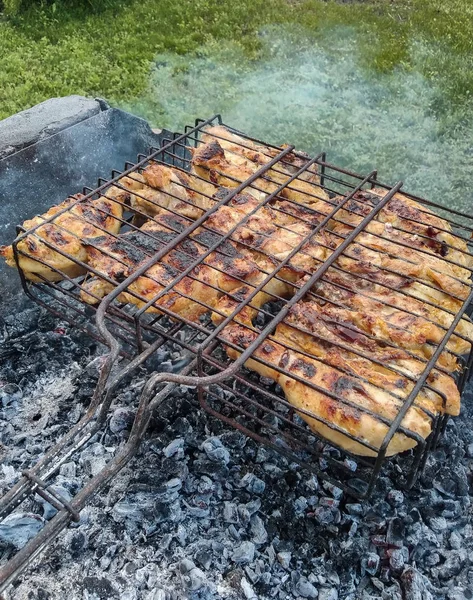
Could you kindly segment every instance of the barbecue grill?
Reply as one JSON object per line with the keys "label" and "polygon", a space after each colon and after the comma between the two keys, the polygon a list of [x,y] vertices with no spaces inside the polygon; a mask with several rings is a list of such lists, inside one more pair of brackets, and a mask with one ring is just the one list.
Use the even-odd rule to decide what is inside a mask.
{"label": "barbecue grill", "polygon": [[[376,170],[364,176],[329,163],[324,152],[311,158],[291,146],[279,147],[252,138],[225,125],[249,142],[262,143],[272,151],[271,158],[246,180],[238,181],[196,220],[187,219],[187,227],[174,230],[171,241],[165,242],[134,272],[122,282],[107,278],[113,290],[96,306],[84,302],[81,292],[88,277],[105,276],[48,241],[43,242],[51,249],[78,264],[87,275],[74,279],[58,271],[61,281],[55,283],[39,275],[40,283],[28,280],[21,268],[21,241],[35,233],[40,224],[26,230],[19,227],[13,249],[24,293],[59,318],[69,322],[108,347],[109,351],[86,415],[0,500],[0,520],[28,498],[37,493],[59,511],[41,531],[0,570],[0,591],[4,589],[79,513],[93,494],[111,479],[135,454],[146,431],[152,414],[175,385],[195,386],[200,404],[207,412],[315,472],[321,478],[360,499],[370,496],[384,463],[390,441],[398,432],[415,441],[415,448],[399,459],[402,484],[411,487],[445,428],[448,416],[423,410],[431,420],[433,433],[426,439],[401,424],[422,389],[430,389],[441,395],[445,407],[448,398],[429,385],[428,378],[445,348],[452,335],[467,339],[454,330],[466,314],[473,298],[473,290],[462,302],[460,311],[451,314],[451,325],[443,327],[444,337],[432,350],[430,359],[423,359],[424,369],[418,380],[402,375],[412,381],[412,389],[393,420],[366,411],[386,426],[387,433],[379,450],[357,435],[343,433],[375,454],[374,458],[351,455],[347,451],[326,452],[330,445],[311,431],[302,419],[277,386],[245,368],[245,363],[266,341],[271,340],[276,328],[302,298],[313,297],[340,307],[338,300],[319,297],[313,286],[329,271],[343,271],[336,261],[402,187],[402,181],[393,186],[378,182]],[[263,279],[244,299],[235,295],[236,308],[216,326],[207,315],[197,323],[159,304],[159,315],[148,310],[185,278],[196,280],[196,269],[206,264],[211,253],[225,254],[235,231],[263,206],[269,205],[304,174],[318,172],[320,184],[332,200],[333,208],[284,258],[276,262],[272,271],[264,273]],[[169,341],[180,345],[188,358],[180,373],[154,373],[143,389],[128,442],[107,466],[97,475],[68,503],[50,488],[51,479],[63,463],[104,425],[117,388],[124,379]],[[361,220],[315,272],[307,272],[290,299],[275,296],[257,312],[251,342],[245,347],[233,345],[239,356],[230,361],[224,348],[232,345],[223,335],[226,326],[234,321],[271,279],[280,277],[285,266],[331,220],[343,222],[342,210],[360,215]],[[271,169],[286,179],[225,234],[217,235],[212,230],[206,250],[198,256],[189,255],[183,268],[152,300],[130,291],[130,285],[200,228],[205,231],[207,218],[244,191],[259,191],[258,182],[268,177]],[[97,189],[84,188],[85,199],[103,196],[123,205],[122,232],[138,230],[141,221],[149,216],[108,194],[112,185],[126,191],[120,181],[122,177],[136,178],[152,163],[171,165],[188,172],[191,164],[191,148],[199,148],[205,127],[223,122],[218,114],[161,140],[160,146],[151,148],[148,155],[139,155],[136,164],[126,163],[124,171],[113,171],[111,179],[99,179]],[[433,208],[469,245],[473,230],[473,217],[403,192],[428,210]],[[362,215],[351,202],[357,192],[375,187],[385,189],[385,196]],[[460,392],[468,379],[473,358],[471,350],[468,356],[455,355],[462,368],[457,378]],[[289,176],[285,165],[290,152],[297,156],[303,165]],[[141,304],[124,304],[121,295],[127,289]],[[122,356],[127,362],[118,374],[112,374],[112,368]],[[315,415],[309,415],[334,431],[341,431],[334,424]],[[327,392],[302,378],[286,373],[317,391]],[[350,402],[337,394],[331,394],[339,403],[350,406]],[[267,363],[272,368],[284,374],[284,368]],[[349,350],[376,363],[371,356]],[[343,202],[334,202],[334,196],[343,196]],[[401,296],[409,294],[401,290],[392,290]],[[209,314],[215,309],[203,302]],[[57,213],[41,224],[53,221]],[[370,275],[358,275],[369,281]]]}

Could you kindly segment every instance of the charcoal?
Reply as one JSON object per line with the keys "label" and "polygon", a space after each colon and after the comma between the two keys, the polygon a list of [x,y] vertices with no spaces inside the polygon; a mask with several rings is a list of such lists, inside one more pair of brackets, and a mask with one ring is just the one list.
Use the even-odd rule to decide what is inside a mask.
{"label": "charcoal", "polygon": [[133,411],[129,409],[122,407],[115,410],[110,420],[109,425],[110,431],[115,434],[116,434],[122,431],[131,429],[135,415]]}
{"label": "charcoal", "polygon": [[380,558],[378,554],[371,552],[365,555],[362,560],[361,564],[363,569],[368,573],[372,575],[376,574],[378,570],[380,562]]}
{"label": "charcoal", "polygon": [[252,473],[248,473],[240,480],[240,485],[246,489],[251,493],[258,494],[263,494],[266,485],[264,481],[257,477]]}
{"label": "charcoal", "polygon": [[401,572],[409,559],[409,553],[408,548],[404,547],[397,549],[393,550],[390,554],[389,561],[389,565],[393,572],[396,573]]}
{"label": "charcoal", "polygon": [[228,523],[239,523],[239,513],[237,505],[234,503],[228,502],[224,502],[223,515],[224,520]]}
{"label": "charcoal", "polygon": [[[42,505],[43,513],[42,517],[46,520],[50,520],[58,511],[50,503],[46,501],[40,496],[36,494],[35,498],[38,503]],[[68,502],[72,499],[70,492],[65,487],[58,485],[51,485],[48,489],[55,493],[67,502]]]}
{"label": "charcoal", "polygon": [[277,555],[277,559],[278,561],[285,570],[289,569],[290,564],[292,556],[290,552],[279,552]]}
{"label": "charcoal", "polygon": [[257,515],[255,514],[250,517],[250,529],[252,536],[252,540],[257,547],[267,542],[268,536],[267,532],[262,519]]}
{"label": "charcoal", "polygon": [[241,580],[240,585],[245,598],[248,600],[258,600],[258,597],[250,584],[246,579],[244,576]]}
{"label": "charcoal", "polygon": [[239,545],[235,548],[232,554],[232,559],[235,563],[240,564],[248,564],[252,562],[254,558],[255,552],[255,546],[252,542],[244,541]]}
{"label": "charcoal", "polygon": [[[467,449],[473,440],[469,425],[473,414],[466,400],[458,423],[428,462],[424,479],[411,490],[399,489],[405,457],[387,460],[371,499],[360,502],[334,485],[216,420],[201,410],[193,389],[177,386],[157,415],[136,458],[81,513],[81,522],[72,526],[50,551],[42,569],[25,573],[25,581],[18,584],[18,599],[23,600],[29,591],[43,589],[50,600],[62,600],[48,582],[62,580],[81,591],[83,576],[109,581],[112,590],[93,592],[93,582],[83,591],[83,600],[97,600],[100,596],[133,600],[215,600],[312,598],[358,600],[412,600],[468,597],[468,586],[473,577],[469,557],[473,550],[468,481],[472,482],[473,471]],[[103,350],[83,350],[68,328],[65,333],[26,332],[29,338],[8,347],[14,354],[0,368],[0,381],[7,381],[8,400],[0,403],[0,438],[7,448],[0,447],[0,489],[5,489],[82,415],[92,393],[99,367],[103,364]],[[130,424],[120,419],[136,404],[146,376],[144,368],[119,391],[106,428],[62,465],[56,480],[51,482],[72,496],[111,458],[123,442]],[[312,438],[311,444],[323,452],[321,464],[327,475],[336,476],[332,462],[339,461],[346,483],[362,494],[367,488],[364,466]],[[181,360],[172,344],[160,353],[159,360],[174,365]],[[45,514],[43,501],[24,506],[24,515]],[[38,347],[39,365],[23,351],[32,343]],[[49,405],[40,404],[41,397],[51,397]],[[50,395],[50,386],[62,391]],[[300,453],[306,463],[314,459]]]}
{"label": "charcoal", "polygon": [[401,583],[405,600],[433,600],[433,597],[430,591],[428,582],[415,568],[408,568],[401,574]]}
{"label": "charcoal", "polygon": [[167,458],[174,457],[178,459],[182,459],[184,455],[184,438],[177,438],[171,442],[163,449],[163,453]]}
{"label": "charcoal", "polygon": [[338,592],[336,588],[333,588],[321,587],[318,592],[318,599],[321,600],[338,600]]}
{"label": "charcoal", "polygon": [[192,561],[188,559],[181,560],[179,567],[183,588],[192,592],[199,590],[205,585],[206,581],[206,576]]}
{"label": "charcoal", "polygon": [[451,580],[455,576],[459,574],[464,565],[466,561],[466,555],[465,551],[459,550],[453,550],[446,553],[446,560],[442,565],[438,567],[438,575],[440,579],[445,580]]}
{"label": "charcoal", "polygon": [[222,443],[220,439],[216,437],[212,437],[207,439],[203,444],[202,447],[209,459],[217,463],[222,463],[226,465],[230,462],[230,455],[228,450]]}
{"label": "charcoal", "polygon": [[0,547],[12,547],[18,550],[25,546],[27,542],[39,532],[44,525],[44,519],[36,514],[26,513],[13,513],[0,522]]}
{"label": "charcoal", "polygon": [[107,578],[103,577],[88,576],[83,579],[81,583],[82,592],[88,592],[89,595],[93,595],[101,600],[110,600],[118,598],[118,594],[112,583]]}

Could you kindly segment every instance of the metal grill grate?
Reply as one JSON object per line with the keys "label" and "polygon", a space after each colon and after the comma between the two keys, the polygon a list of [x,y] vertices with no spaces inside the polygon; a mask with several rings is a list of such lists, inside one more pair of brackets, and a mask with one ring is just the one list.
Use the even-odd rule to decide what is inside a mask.
{"label": "metal grill grate", "polygon": [[[189,127],[120,172],[55,213],[20,232],[12,247],[25,292],[39,304],[108,345],[111,351],[87,415],[0,502],[0,517],[42,486],[76,448],[86,442],[103,423],[119,382],[168,340],[181,346],[187,365],[180,374],[158,373],[151,376],[143,391],[133,429],[126,449],[41,531],[42,539],[21,550],[3,580],[8,580],[82,508],[88,497],[115,474],[137,449],[152,413],[175,383],[196,387],[200,405],[208,412],[311,469],[321,477],[360,499],[370,495],[393,440],[402,439],[411,450],[399,460],[406,486],[411,486],[446,424],[449,399],[436,382],[454,377],[461,392],[472,366],[467,309],[473,297],[468,278],[472,270],[469,252],[473,218],[408,194],[403,196],[421,205],[413,214],[404,209],[395,223],[380,229],[383,212],[396,202],[402,182],[392,187],[379,182],[375,171],[364,177],[327,162],[325,152],[311,159],[291,146],[277,147],[259,141],[225,126],[228,132],[240,135],[239,149],[229,149],[227,136],[208,131],[210,125],[223,125],[219,115]],[[34,261],[47,269],[33,283],[25,271],[25,242],[40,239],[38,229],[46,225],[62,231],[57,217],[101,198],[109,201],[95,211],[121,224],[114,232],[82,213],[81,219],[102,233],[87,240],[88,260],[81,260],[48,237],[39,243],[66,260],[66,270],[53,265],[47,257]],[[274,380],[295,386],[342,409],[355,425],[366,418],[383,432],[378,444],[323,412],[313,412],[289,399]],[[388,325],[391,338],[340,317],[347,311],[371,313],[373,305],[408,319]],[[367,388],[393,406],[382,415],[367,403],[355,403],[346,388],[363,394]],[[425,339],[421,352],[396,340],[413,339],[409,324],[414,322],[436,332],[436,339]],[[199,149],[218,151],[217,141],[237,169],[223,170]],[[447,276],[430,264],[429,279],[417,263],[440,258],[457,270]],[[109,380],[111,368],[120,352],[132,361],[115,379]],[[172,184],[150,185],[149,169],[173,176]],[[409,425],[412,410],[427,425],[426,436]],[[319,368],[335,380],[336,386],[314,376]],[[388,381],[402,382],[391,388],[382,386],[378,371]],[[436,299],[441,293],[446,302],[440,309]],[[366,263],[366,253],[379,264]],[[101,268],[107,258],[113,269]],[[356,361],[365,371],[352,368]],[[391,364],[381,357],[392,356]],[[453,374],[455,363],[462,368]],[[432,216],[431,209],[444,220]],[[251,370],[244,366],[251,359]]]}
{"label": "metal grill grate", "polygon": [[[411,284],[418,284],[425,292],[424,304],[438,308],[432,299],[439,290],[434,278],[429,281],[408,268],[397,285],[398,272],[381,261],[375,270],[361,268],[357,249],[369,250],[375,257],[386,251],[375,243],[390,241],[389,251],[398,248],[397,259],[408,265],[403,253],[414,233],[405,226],[414,219],[407,213],[395,227],[399,238],[388,238],[369,227],[403,185],[384,186],[376,180],[376,171],[364,177],[328,163],[323,153],[314,158],[295,152],[293,147],[277,148],[238,133],[245,141],[240,154],[226,146],[226,136],[208,132],[209,126],[222,121],[218,117],[198,122],[147,156],[140,156],[137,165],[127,164],[124,173],[114,172],[112,181],[100,181],[98,190],[84,190],[86,200],[104,197],[120,206],[121,233],[102,231],[120,245],[127,230],[127,253],[138,252],[141,258],[129,276],[125,259],[121,279],[74,258],[49,241],[42,242],[82,267],[88,277],[72,278],[57,270],[61,283],[31,284],[20,270],[26,292],[61,317],[71,320],[71,310],[86,317],[96,307],[83,300],[90,276],[99,276],[108,294],[97,312],[97,329],[85,319],[83,326],[93,335],[110,343],[112,333],[127,354],[137,356],[157,339],[177,341],[190,358],[195,355],[202,380],[194,378],[190,383],[197,386],[202,407],[258,440],[310,465],[318,474],[359,497],[370,493],[393,436],[400,433],[412,439],[415,450],[405,484],[411,485],[432,441],[442,428],[443,410],[432,411],[415,401],[421,390],[442,397],[444,409],[448,399],[430,379],[433,369],[447,377],[450,373],[439,361],[446,352],[464,366],[470,360],[447,346],[452,335],[467,342],[467,336],[454,331],[470,301],[470,289],[454,276],[450,278],[460,292],[448,292],[457,310],[442,309],[443,323],[435,323],[444,337],[430,347],[425,356],[405,351],[419,370],[411,375],[400,364],[387,365],[352,342],[361,335],[354,323],[337,321],[337,310],[347,311],[342,296],[356,291],[368,303],[373,284],[390,295],[375,295],[375,301],[427,321],[414,303],[412,310],[400,306],[412,300]],[[322,358],[275,335],[277,326],[286,324],[293,308],[309,301],[334,309],[334,316],[323,314],[320,324],[343,334],[327,338],[317,327],[315,332],[291,319],[289,328],[301,336],[316,336],[319,345],[335,347],[346,360],[360,359],[401,378],[403,385],[413,388],[402,396],[398,390],[383,392],[398,405],[394,416],[383,416],[366,407],[361,411],[380,423],[386,435],[380,447],[318,415],[290,404],[281,392],[253,373],[240,369],[253,354],[261,366],[291,378],[337,401],[348,410],[361,410],[342,394],[307,379],[302,369],[290,371],[264,358],[261,347],[267,340],[276,348],[295,353],[310,365],[326,362],[352,385],[355,378],[380,388],[375,379],[357,376],[350,367]],[[259,146],[252,174],[242,177],[195,163],[192,178],[181,177],[192,169],[191,148],[201,148],[204,143],[220,142],[231,159],[241,163]],[[358,467],[354,475],[352,461],[333,460],[299,416],[312,416],[328,430],[348,436],[368,457],[355,456]],[[423,207],[427,225],[431,207],[435,207],[460,238],[468,242],[473,228],[472,218],[415,197]],[[428,232],[414,234],[426,243],[414,246],[417,258],[431,258],[437,251],[447,263],[472,271],[447,255],[453,247]],[[142,173],[152,165],[171,165],[177,180],[157,193],[143,182]],[[432,435],[428,439],[407,427],[402,420],[413,405],[431,420]],[[227,216],[226,208],[236,209],[241,203],[241,193],[257,198],[233,225],[215,228],[215,216]],[[230,270],[238,247],[238,258],[253,257],[259,272],[256,276]],[[269,207],[273,217],[280,220],[270,233],[253,231]],[[154,214],[164,215],[165,228],[144,233],[140,226]],[[15,243],[17,262],[22,253],[18,242],[33,235],[41,223],[21,234]],[[362,192],[375,186],[387,190],[375,202]],[[134,206],[116,196],[117,188],[127,194],[132,179]],[[269,240],[285,247],[279,256],[264,249]],[[240,338],[248,338],[238,343],[227,331],[239,321]],[[288,280],[292,291],[284,297],[270,290],[270,282],[278,282],[274,289],[288,288]],[[364,346],[379,342],[374,334],[362,330]],[[223,313],[214,298],[224,295],[227,300]],[[232,361],[222,349],[222,343],[235,350]],[[99,249],[108,258],[115,256],[108,246]],[[253,313],[251,322],[240,317],[246,309]],[[382,341],[391,350],[399,349],[395,341]],[[314,258],[314,248],[326,253],[326,258]],[[463,370],[458,382],[462,389],[467,370]],[[195,314],[189,319],[188,307],[193,305]],[[318,173],[321,181],[307,185]],[[330,239],[318,236],[329,229]],[[309,267],[304,270],[302,258],[307,258]],[[257,302],[263,293],[267,303]],[[465,251],[457,248],[456,259]],[[359,233],[370,233],[360,240]],[[57,214],[47,220],[54,223]]]}

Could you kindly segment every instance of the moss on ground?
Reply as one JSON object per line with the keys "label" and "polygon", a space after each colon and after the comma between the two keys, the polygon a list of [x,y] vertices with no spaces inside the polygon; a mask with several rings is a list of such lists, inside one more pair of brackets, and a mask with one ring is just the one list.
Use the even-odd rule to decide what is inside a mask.
{"label": "moss on ground", "polygon": [[[49,97],[75,93],[104,97],[117,104],[131,103],[146,90],[155,56],[164,52],[195,55],[202,49],[236,44],[248,61],[259,59],[264,49],[258,32],[266,25],[291,24],[303,26],[309,36],[318,36],[335,25],[349,25],[357,30],[359,50],[367,68],[385,72],[398,68],[415,69],[440,85],[445,92],[442,101],[448,105],[461,103],[468,99],[473,88],[473,4],[468,0],[369,0],[365,2],[341,3],[312,0],[292,2],[284,0],[150,0],[108,0],[106,8],[94,11],[90,5],[72,7],[61,2],[35,4],[13,18],[0,20],[0,119]],[[328,38],[327,44],[336,45],[338,40]],[[417,52],[417,43],[422,46],[423,52]]]}

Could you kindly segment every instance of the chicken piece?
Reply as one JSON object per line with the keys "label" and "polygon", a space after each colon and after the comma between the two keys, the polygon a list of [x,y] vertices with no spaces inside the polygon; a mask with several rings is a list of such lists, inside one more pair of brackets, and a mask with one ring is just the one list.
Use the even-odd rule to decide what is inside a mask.
{"label": "chicken piece", "polygon": [[[256,265],[240,254],[233,244],[226,242],[218,252],[213,252],[187,276],[174,284],[176,278],[200,255],[206,251],[206,237],[197,231],[193,239],[186,239],[148,269],[144,275],[136,278],[118,298],[120,302],[136,304],[140,308],[153,299],[153,304],[146,310],[153,313],[167,312],[196,322],[202,314],[211,310],[218,298],[224,293],[228,293],[242,285],[242,281],[248,281],[250,286],[260,278],[260,270]],[[83,286],[81,296],[84,301],[94,304],[135,271],[174,238],[178,231],[188,226],[188,221],[167,213],[156,216],[156,220],[147,222],[141,229],[128,232],[117,237],[103,236],[90,241],[89,258],[90,267],[102,275],[89,279]],[[156,298],[169,284],[173,284],[172,290]]]}
{"label": "chicken piece", "polygon": [[[286,339],[292,348],[301,350],[333,366],[369,382],[406,399],[425,368],[426,362],[417,359],[401,347],[389,347],[380,340],[372,339],[365,335],[363,330],[357,327],[358,315],[351,311],[338,312],[319,306],[314,300],[297,303],[290,311],[288,316],[278,329],[277,339]],[[446,396],[445,410],[449,414],[457,416],[460,410],[460,394],[453,378],[434,368],[429,375],[427,382],[432,388]],[[433,402],[435,410],[439,410],[438,402],[442,400],[426,388],[422,394],[429,396],[429,400]],[[335,317],[345,317],[344,326],[332,318]]]}
{"label": "chicken piece", "polygon": [[[196,149],[189,148],[192,154],[192,170],[201,177],[215,184],[226,187],[236,187],[253,175],[261,168],[258,164],[238,155],[224,150],[217,140],[202,145]],[[280,197],[309,207],[323,215],[327,215],[334,209],[334,205],[327,201],[329,196],[321,187],[298,178],[293,181],[280,192]],[[291,174],[282,172],[282,168],[278,164],[278,171],[271,169],[249,186],[250,193],[255,189],[268,194],[275,192],[281,184],[287,183]]]}
{"label": "chicken piece", "polygon": [[[261,165],[268,163],[281,151],[288,147],[284,145],[279,149],[263,145],[246,138],[242,137],[231,131],[222,125],[206,127],[202,139],[203,143],[210,143],[216,139],[224,150]],[[282,162],[281,167],[292,175],[301,169],[311,158],[306,154],[301,152],[291,152],[285,156]],[[317,184],[320,180],[317,174],[317,169],[316,165],[312,165],[309,169],[305,171],[300,175],[300,179]]]}
{"label": "chicken piece", "polygon": [[[445,308],[454,312],[460,309],[462,301],[466,299],[470,291],[469,286],[456,278],[442,273],[430,267],[428,261],[420,262],[420,257],[410,256],[411,260],[397,258],[403,254],[391,255],[388,248],[384,251],[375,251],[354,241],[337,260],[337,264],[344,269],[352,273],[363,273],[366,266],[378,268],[376,278],[383,278],[392,285],[399,286],[401,282],[411,281],[410,285],[406,292],[420,299],[436,303],[441,308]],[[376,247],[381,248],[386,243],[378,238],[374,238],[376,242]],[[365,242],[369,234],[361,234],[355,239]]]}
{"label": "chicken piece", "polygon": [[[217,192],[217,187],[199,178],[177,168],[156,163],[152,163],[143,172],[141,177],[142,181],[141,186],[138,181],[131,182],[134,193],[131,199],[131,207],[152,217],[166,209],[195,220],[215,204],[211,197]],[[129,182],[125,179],[123,185],[128,186]]]}
{"label": "chicken piece", "polygon": [[[245,363],[246,367],[278,383],[281,387],[287,400],[314,432],[335,445],[355,454],[365,456],[375,456],[381,446],[390,426],[404,403],[402,399],[369,383],[316,359],[307,357],[304,353],[291,348],[284,336],[278,330],[273,339],[266,339]],[[436,393],[423,396],[419,394],[417,404],[409,409],[402,422],[403,429],[426,438],[432,431],[431,418],[424,408],[432,413],[441,410],[441,401]],[[256,339],[258,334],[244,326],[233,323],[222,330],[223,343],[232,344],[226,348],[228,354],[233,360]],[[393,437],[387,449],[387,457],[415,447],[417,442],[402,431],[398,431]]]}
{"label": "chicken piece", "polygon": [[[381,209],[375,220],[385,224],[383,235],[393,240],[397,239],[401,240],[414,248],[419,248],[458,263],[457,277],[462,278],[466,277],[465,281],[470,279],[471,273],[464,270],[473,268],[473,256],[469,251],[465,240],[452,232],[450,224],[421,204],[400,193],[396,193],[390,201]],[[354,226],[356,226],[387,193],[386,189],[378,188],[368,190],[358,191],[354,195],[337,214],[336,218]],[[380,233],[379,226],[373,224],[365,230],[374,233]],[[334,198],[334,202],[341,202],[343,198]],[[414,234],[406,237],[402,231]]]}
{"label": "chicken piece", "polygon": [[[118,233],[123,215],[123,204],[126,200],[127,194],[117,188],[110,188],[106,193],[108,197],[103,196],[97,199],[84,199],[82,193],[72,196],[60,204],[52,207],[45,213],[24,222],[23,227],[28,234],[16,245],[19,252],[19,265],[27,279],[37,282],[47,281],[59,281],[67,277],[73,278],[85,273],[85,268],[81,263],[88,263],[88,254],[85,240],[98,236],[105,232]],[[0,252],[9,266],[17,267],[12,246],[1,246]],[[28,233],[29,229],[39,225],[34,232]]]}
{"label": "chicken piece", "polygon": [[[331,267],[324,275],[323,279],[315,283],[313,292],[330,302],[335,302],[355,311],[378,316],[380,320],[371,329],[371,333],[383,337],[390,337],[393,342],[412,350],[418,344],[426,358],[430,358],[435,349],[435,345],[440,343],[453,320],[454,316],[443,310],[403,293],[416,284],[401,277],[380,277],[378,268],[368,265],[363,265],[365,278],[361,278],[352,273],[342,271]],[[454,334],[450,338],[447,344],[447,349],[458,354],[468,354],[470,347],[470,340],[473,340],[473,325],[465,315],[456,328],[457,333],[467,338],[463,339]],[[389,332],[385,329],[389,325]],[[393,289],[385,286],[390,285]]]}
{"label": "chicken piece", "polygon": [[[261,275],[257,283],[261,284],[292,251],[312,234],[312,227],[268,206],[261,206],[259,202],[249,194],[239,194],[226,205],[222,206],[205,220],[205,229],[222,236],[227,235],[234,229],[230,236],[231,241],[236,244],[241,254],[258,265]],[[247,323],[253,318],[255,311],[268,301],[291,296],[293,292],[292,283],[297,282],[305,273],[314,271],[321,265],[331,251],[329,233],[319,232],[303,244],[301,248],[279,271],[276,277],[272,277],[251,301],[250,305],[241,310],[237,319]],[[245,283],[242,287],[232,292],[232,296],[226,296],[220,300],[218,305],[219,311],[213,314],[214,323],[220,323],[223,317],[230,315],[241,302],[253,294],[255,288]],[[217,200],[220,194],[225,194],[226,190],[222,190],[214,196]],[[290,223],[285,227],[278,224],[286,222]]]}

